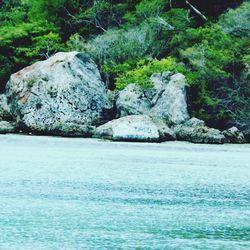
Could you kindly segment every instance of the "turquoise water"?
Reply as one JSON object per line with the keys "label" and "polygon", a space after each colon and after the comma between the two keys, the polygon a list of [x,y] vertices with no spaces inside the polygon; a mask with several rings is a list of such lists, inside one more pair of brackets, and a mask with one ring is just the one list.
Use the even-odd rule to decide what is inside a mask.
{"label": "turquoise water", "polygon": [[12,135],[1,135],[0,140],[0,249],[130,249],[250,249],[250,145],[203,145],[175,142],[158,144],[106,142],[92,139],[77,139]]}

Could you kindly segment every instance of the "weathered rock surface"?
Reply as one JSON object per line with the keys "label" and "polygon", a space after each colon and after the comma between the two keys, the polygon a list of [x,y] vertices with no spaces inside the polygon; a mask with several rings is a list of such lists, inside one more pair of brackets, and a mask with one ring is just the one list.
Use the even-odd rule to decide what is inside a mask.
{"label": "weathered rock surface", "polygon": [[178,124],[185,121],[185,120],[189,119],[189,116],[187,108],[186,91],[186,83],[185,76],[181,74],[176,74],[172,75],[168,72],[161,74],[156,74],[152,75],[151,79],[157,91],[152,101],[152,108],[150,114],[158,117],[162,117],[165,120],[170,120],[173,124]]}
{"label": "weathered rock surface", "polygon": [[191,119],[184,123],[176,126],[174,128],[175,133],[178,140],[183,140],[192,142],[197,143],[204,143],[221,144],[226,142],[227,141],[225,137],[221,131],[217,129],[210,128],[206,126],[205,125],[204,121],[202,121],[196,118],[191,118]]}
{"label": "weathered rock surface", "polygon": [[250,143],[250,125],[245,126],[242,130],[243,134],[245,138],[246,142]]}
{"label": "weathered rock surface", "polygon": [[234,127],[228,129],[223,131],[223,135],[225,136],[228,141],[228,142],[235,143],[245,143],[245,139],[243,134],[238,128]]}
{"label": "weathered rock surface", "polygon": [[159,122],[156,124],[149,116],[145,115],[131,115],[133,116],[128,116],[113,120],[97,128],[96,131],[95,137],[115,140],[126,141],[159,141],[163,140],[167,138],[169,139],[173,139],[173,132],[164,125]]}
{"label": "weathered rock surface", "polygon": [[0,134],[11,133],[17,132],[16,131],[16,127],[14,123],[11,123],[7,121],[0,121]]}
{"label": "weathered rock surface", "polygon": [[72,136],[76,130],[76,135],[89,135],[88,126],[97,125],[107,120],[111,106],[107,96],[107,90],[104,83],[102,82],[100,74],[95,63],[83,54],[76,52],[65,53],[61,52],[44,61],[38,62],[12,75],[7,85],[7,96],[10,102],[11,111],[16,118],[18,123],[27,130],[39,133],[64,134],[68,133]]}
{"label": "weathered rock surface", "polygon": [[248,119],[246,119],[241,126],[239,126],[240,131],[243,133],[245,140],[247,143],[250,143],[250,118]]}
{"label": "weathered rock surface", "polygon": [[138,86],[134,84],[129,84],[126,88],[119,92],[118,97],[116,102],[117,110],[119,117],[125,117],[123,116],[133,115],[148,114],[151,108],[151,103],[149,99],[146,95],[146,91],[145,91]]}
{"label": "weathered rock surface", "polygon": [[154,123],[157,126],[160,137],[160,141],[168,141],[175,140],[176,138],[175,132],[171,128],[167,126],[165,121],[158,117],[150,117],[151,119]]}
{"label": "weathered rock surface", "polygon": [[6,120],[8,121],[13,119],[12,115],[11,114],[10,108],[7,102],[7,98],[6,95],[2,94],[0,96],[0,120]]}
{"label": "weathered rock surface", "polygon": [[189,118],[187,107],[186,96],[186,89],[185,91],[186,81],[184,75],[180,74],[174,74],[170,72],[165,72],[161,74],[157,73],[153,74],[151,78],[153,85],[153,89],[148,90],[144,90],[134,84],[130,84],[123,90],[119,93],[116,104],[119,117],[130,115],[134,115],[143,114],[152,116],[159,117],[169,123],[179,124],[179,123],[183,122]]}

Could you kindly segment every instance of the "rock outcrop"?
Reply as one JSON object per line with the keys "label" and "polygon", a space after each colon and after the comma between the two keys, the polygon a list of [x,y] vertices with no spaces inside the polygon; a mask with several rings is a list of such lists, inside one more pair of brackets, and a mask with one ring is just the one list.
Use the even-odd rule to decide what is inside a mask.
{"label": "rock outcrop", "polygon": [[2,94],[0,96],[0,120],[4,120],[9,121],[13,120],[12,113],[11,115],[10,107],[7,102],[7,98],[6,95]]}
{"label": "rock outcrop", "polygon": [[9,100],[12,114],[16,117],[18,123],[22,128],[36,133],[63,134],[88,136],[91,132],[91,126],[100,124],[110,119],[109,115],[110,103],[108,99],[106,86],[102,80],[99,72],[95,63],[82,53],[74,52],[65,53],[61,52],[44,61],[38,62],[12,75],[7,85],[7,96]]}
{"label": "rock outcrop", "polygon": [[245,139],[243,134],[238,128],[234,127],[228,129],[223,131],[223,135],[224,135],[228,142],[233,143],[245,143]]}
{"label": "rock outcrop", "polygon": [[152,81],[156,90],[156,93],[152,101],[152,108],[150,114],[155,116],[160,117],[165,120],[168,120],[175,124],[178,124],[187,120],[189,116],[187,108],[186,87],[186,80],[184,75],[179,73],[172,76],[170,72],[166,72],[162,74],[153,74],[151,78]]}
{"label": "rock outcrop", "polygon": [[238,128],[243,134],[246,142],[249,143],[250,143],[250,117],[247,119],[243,120],[243,122],[239,124],[236,124],[236,125]]}
{"label": "rock outcrop", "polygon": [[65,136],[81,136],[102,138],[125,141],[156,141],[183,140],[198,143],[214,143],[218,144],[227,142],[234,143],[243,143],[249,140],[249,126],[245,128],[244,134],[234,127],[222,132],[216,129],[207,127],[203,121],[195,118],[189,119],[186,97],[186,81],[184,75],[170,72],[156,73],[151,76],[152,88],[144,89],[135,84],[131,84],[121,91],[109,91],[102,80],[96,64],[83,53],[75,52],[61,52],[44,61],[38,62],[12,75],[6,86],[6,95],[0,95],[0,133],[12,133],[20,130],[37,134],[47,134]]}
{"label": "rock outcrop", "polygon": [[185,91],[186,83],[185,76],[181,74],[174,74],[170,72],[165,72],[161,74],[157,72],[151,76],[151,80],[153,84],[153,88],[149,90],[144,90],[134,84],[128,85],[124,90],[120,91],[117,100],[116,104],[118,113],[118,117],[122,117],[128,115],[136,115],[141,114],[148,115],[154,117],[158,117],[164,120],[168,123],[178,124],[187,120],[189,116],[187,108],[186,95],[186,89]]}
{"label": "rock outcrop", "polygon": [[16,128],[15,123],[13,123],[6,121],[0,121],[0,134],[12,133],[16,132]]}
{"label": "rock outcrop", "polygon": [[7,102],[7,98],[6,95],[2,94],[0,96],[0,134],[11,133],[13,133],[17,131],[16,125],[10,111],[10,108]]}
{"label": "rock outcrop", "polygon": [[191,118],[191,119],[184,123],[176,126],[174,128],[175,133],[178,140],[182,140],[197,143],[202,143],[221,144],[227,142],[226,138],[220,130],[207,127],[203,121],[196,118]]}
{"label": "rock outcrop", "polygon": [[150,114],[149,113],[149,112],[151,108],[151,104],[150,100],[147,95],[147,91],[141,88],[135,84],[130,84],[124,89],[119,92],[116,104],[118,115],[118,117],[122,117],[130,115]]}
{"label": "rock outcrop", "polygon": [[250,124],[246,125],[242,130],[243,134],[245,138],[246,142],[250,143]]}
{"label": "rock outcrop", "polygon": [[145,115],[132,115],[113,120],[97,128],[96,131],[95,137],[123,141],[145,141],[156,142],[161,141],[167,139],[174,139],[174,134],[164,123],[153,121],[149,116]]}

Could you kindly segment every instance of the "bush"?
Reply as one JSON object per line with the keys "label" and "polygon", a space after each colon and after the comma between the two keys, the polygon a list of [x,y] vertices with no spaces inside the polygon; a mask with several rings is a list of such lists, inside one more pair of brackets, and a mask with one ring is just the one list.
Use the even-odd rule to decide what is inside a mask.
{"label": "bush", "polygon": [[0,55],[1,59],[0,82],[0,91],[2,92],[7,81],[11,73],[15,72],[28,65],[42,59],[46,58],[56,52],[64,50],[64,45],[61,40],[61,38],[56,29],[52,24],[48,24],[37,22],[32,23],[21,23],[14,26],[9,26],[9,24],[0,28]]}
{"label": "bush", "polygon": [[[181,61],[185,63],[186,76],[190,85],[189,94],[189,98],[193,115],[199,117],[212,125],[222,123],[226,120],[234,120],[238,115],[238,110],[242,109],[248,99],[244,93],[246,81],[241,80],[245,61],[244,56],[247,51],[247,45],[246,40],[233,37],[223,31],[221,27],[215,24],[211,24],[205,27],[187,29],[186,31],[175,35],[170,43],[172,50],[171,54],[176,57]],[[230,93],[237,94],[237,98],[233,98]]]}
{"label": "bush", "polygon": [[166,38],[167,34],[171,27],[167,25],[159,25],[159,19],[153,19],[147,20],[140,25],[136,27],[130,27],[126,29],[115,29],[109,30],[103,34],[98,36],[92,40],[86,45],[86,49],[100,65],[110,63],[123,63],[129,60],[133,60],[142,58],[146,56],[152,57],[156,57],[163,49],[167,47]]}
{"label": "bush", "polygon": [[150,79],[151,75],[154,73],[161,73],[165,71],[167,71],[180,72],[184,70],[182,66],[177,64],[175,60],[173,58],[169,57],[169,58],[158,60],[157,59],[149,61],[147,60],[142,60],[137,63],[137,67],[134,69],[127,72],[126,71],[120,74],[116,79],[116,86],[119,90],[123,89],[128,85],[132,83],[135,84],[139,85],[142,89],[147,89],[152,87],[152,83]]}
{"label": "bush", "polygon": [[234,10],[232,9],[230,10],[226,13],[220,18],[219,23],[224,31],[229,34],[231,34],[238,37],[248,37],[249,40],[250,38],[250,2],[245,2],[238,8]]}

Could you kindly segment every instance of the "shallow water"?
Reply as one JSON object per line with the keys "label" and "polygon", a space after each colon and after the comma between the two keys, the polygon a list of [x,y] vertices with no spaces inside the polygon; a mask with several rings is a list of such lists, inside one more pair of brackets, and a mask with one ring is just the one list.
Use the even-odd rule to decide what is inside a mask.
{"label": "shallow water", "polygon": [[17,135],[1,135],[0,140],[0,249],[130,249],[250,249],[250,145],[202,145],[179,142],[172,142],[160,144],[107,142],[101,140],[27,136]]}

